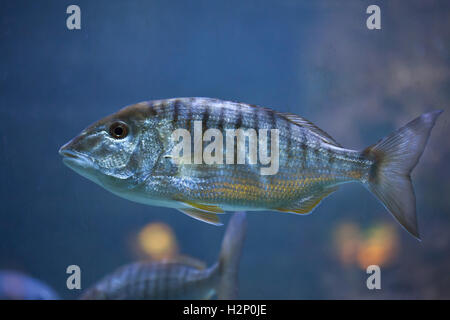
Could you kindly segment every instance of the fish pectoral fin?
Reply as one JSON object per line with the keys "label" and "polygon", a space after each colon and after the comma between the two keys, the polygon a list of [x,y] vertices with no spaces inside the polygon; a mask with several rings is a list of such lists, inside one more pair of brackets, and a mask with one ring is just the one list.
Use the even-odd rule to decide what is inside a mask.
{"label": "fish pectoral fin", "polygon": [[220,220],[216,213],[203,211],[195,208],[179,208],[178,210],[191,217],[204,222],[218,226],[223,225],[220,221]]}
{"label": "fish pectoral fin", "polygon": [[224,210],[221,208],[217,206],[213,205],[202,204],[189,201],[183,201],[184,204],[187,205],[192,208],[211,213],[224,213]]}
{"label": "fish pectoral fin", "polygon": [[307,200],[301,202],[296,205],[289,207],[275,208],[275,210],[283,212],[295,213],[298,214],[307,214],[311,212],[322,200],[334,192],[339,188],[337,187],[330,187],[332,188],[327,188],[322,192],[318,194],[313,196]]}

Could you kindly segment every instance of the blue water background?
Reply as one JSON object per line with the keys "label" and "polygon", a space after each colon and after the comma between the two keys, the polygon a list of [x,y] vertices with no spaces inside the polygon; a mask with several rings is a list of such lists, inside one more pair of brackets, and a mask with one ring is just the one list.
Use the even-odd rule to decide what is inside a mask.
{"label": "blue water background", "polygon": [[[138,259],[132,244],[136,234],[148,223],[161,222],[173,229],[181,253],[198,258],[211,265],[216,259],[224,229],[196,221],[174,210],[136,204],[113,195],[64,166],[57,150],[90,123],[127,105],[146,100],[176,97],[203,96],[251,103],[301,115],[311,120],[348,148],[362,149],[424,112],[438,108],[445,109],[434,130],[424,155],[413,174],[422,242],[417,241],[403,230],[369,192],[359,185],[347,185],[326,200],[309,217],[268,212],[248,214],[248,233],[240,270],[240,298],[254,299],[415,298],[450,298],[450,203],[449,138],[450,57],[449,53],[450,7],[448,1],[146,1],[11,1],[0,2],[0,268],[19,270],[49,284],[64,298],[76,298],[80,292],[66,289],[66,266],[73,264],[81,266],[83,289],[119,266]],[[382,268],[383,290],[370,292],[366,287],[366,271],[356,263],[345,264],[339,257],[336,231],[344,222],[356,227],[363,233],[380,224],[393,227],[398,250]],[[379,4],[382,14],[382,30],[367,30],[365,10],[369,4]],[[80,5],[82,30],[66,29],[66,7],[71,4]]]}

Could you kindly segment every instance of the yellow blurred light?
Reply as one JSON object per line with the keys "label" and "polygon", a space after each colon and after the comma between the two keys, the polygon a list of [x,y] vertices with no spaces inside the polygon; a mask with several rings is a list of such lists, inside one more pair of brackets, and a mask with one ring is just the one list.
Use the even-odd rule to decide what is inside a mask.
{"label": "yellow blurred light", "polygon": [[343,223],[336,228],[335,237],[335,242],[337,245],[337,251],[338,257],[341,263],[346,266],[352,265],[356,261],[356,257],[360,243],[361,239],[361,233],[359,227],[355,223]]}
{"label": "yellow blurred light", "polygon": [[169,226],[163,223],[151,223],[146,226],[139,232],[138,237],[138,241],[139,247],[143,253],[147,255],[151,258],[155,260],[160,260],[170,258],[177,254],[178,248],[176,238],[173,232]]}
{"label": "yellow blurred light", "polygon": [[369,265],[387,265],[395,256],[399,243],[396,231],[392,225],[385,224],[374,227],[369,230],[368,235],[364,242],[360,246],[357,257],[358,265],[365,270]]}
{"label": "yellow blurred light", "polygon": [[378,225],[370,228],[364,234],[357,224],[346,222],[337,226],[334,239],[336,246],[338,258],[342,265],[346,266],[357,265],[361,268],[365,269],[370,265],[385,265],[391,262],[395,256],[399,245],[399,240],[394,226],[387,224]]}

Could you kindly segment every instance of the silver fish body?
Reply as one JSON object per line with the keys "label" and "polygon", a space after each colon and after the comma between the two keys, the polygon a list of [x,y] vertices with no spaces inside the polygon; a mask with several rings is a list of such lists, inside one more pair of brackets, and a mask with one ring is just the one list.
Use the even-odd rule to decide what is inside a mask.
{"label": "silver fish body", "polygon": [[[193,164],[173,166],[168,158],[159,160],[154,169],[162,179],[148,189],[149,193],[156,189],[160,192],[157,198],[162,198],[163,194],[178,195],[184,200],[212,204],[218,204],[223,208],[229,210],[264,210],[282,208],[295,208],[301,203],[328,188],[338,184],[367,178],[368,172],[372,162],[364,158],[357,152],[341,148],[331,138],[304,119],[302,127],[295,122],[299,117],[293,120],[285,115],[266,108],[262,108],[241,103],[226,102],[214,99],[196,98],[192,99],[179,99],[151,102],[151,106],[161,118],[169,121],[169,133],[180,128],[186,129],[193,135],[194,121],[201,121],[203,130],[218,129],[226,135],[226,130],[277,129],[279,133],[279,169],[274,175],[261,175],[261,163],[249,164],[249,152],[245,152],[245,164],[238,164],[236,159],[233,164]],[[174,144],[169,134],[163,136],[165,154],[169,154]],[[237,158],[238,150],[235,150],[233,157]],[[225,144],[224,153],[228,152]]]}
{"label": "silver fish body", "polygon": [[[375,194],[408,231],[418,236],[415,214],[415,200],[411,195],[409,175],[422,153],[439,111],[424,114],[400,130],[389,140],[360,151],[345,149],[326,133],[304,118],[252,105],[207,98],[180,98],[145,102],[127,107],[87,128],[77,137],[61,148],[65,163],[79,173],[118,195],[137,202],[175,208],[203,221],[219,224],[215,214],[226,211],[243,210],[250,211],[269,210],[307,214],[324,198],[335,191],[341,183],[360,182]],[[179,141],[175,141],[173,133],[182,128],[193,137],[192,149],[195,149],[195,136],[200,132],[200,145],[203,151],[208,142],[203,135],[210,129],[215,129],[225,137],[230,130],[237,130],[261,132],[276,130],[278,140],[267,139],[267,150],[278,150],[276,170],[273,174],[261,174],[268,165],[251,159],[250,142],[232,145],[235,150],[227,150],[228,144],[223,141],[223,152],[232,154],[233,161],[216,163],[195,162],[195,154],[190,162],[174,162],[173,151]],[[392,184],[403,186],[399,192],[392,189]],[[113,132],[118,126],[124,126],[117,133]],[[124,138],[119,137],[124,130],[127,134]],[[240,154],[245,158],[237,159]]]}

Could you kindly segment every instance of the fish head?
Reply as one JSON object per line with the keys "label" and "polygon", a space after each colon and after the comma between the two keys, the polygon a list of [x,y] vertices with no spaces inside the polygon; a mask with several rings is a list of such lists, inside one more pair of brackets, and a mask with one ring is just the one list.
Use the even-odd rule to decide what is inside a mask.
{"label": "fish head", "polygon": [[140,182],[144,177],[150,173],[158,158],[160,149],[156,119],[150,106],[145,103],[139,103],[125,108],[96,122],[85,129],[77,136],[61,147],[59,151],[66,165],[81,175],[113,192],[119,192],[129,189]]}

